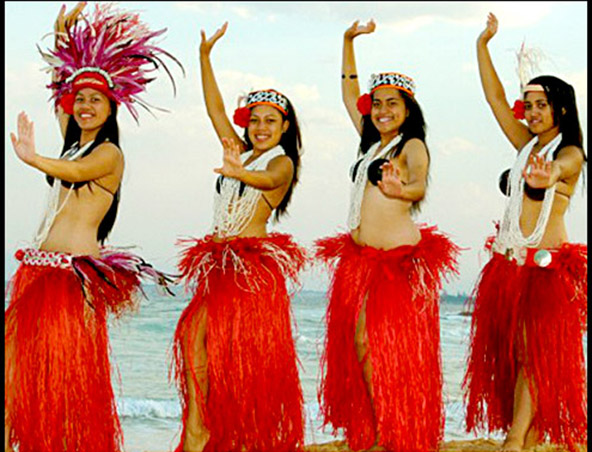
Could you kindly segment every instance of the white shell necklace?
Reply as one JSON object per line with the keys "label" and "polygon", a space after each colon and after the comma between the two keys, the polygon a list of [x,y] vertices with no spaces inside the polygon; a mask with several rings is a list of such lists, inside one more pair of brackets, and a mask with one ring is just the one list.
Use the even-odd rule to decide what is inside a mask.
{"label": "white shell necklace", "polygon": [[[257,203],[261,195],[261,190],[245,185],[244,190],[241,195],[240,190],[241,181],[233,178],[224,178],[223,183],[220,184],[220,193],[215,193],[214,202],[214,216],[212,228],[213,233],[221,237],[231,237],[240,234],[245,228],[253,217]],[[265,152],[247,165],[245,169],[252,171],[264,170],[272,159],[285,153],[282,146],[278,145],[273,148]],[[252,150],[241,153],[240,157],[243,164],[252,154]]]}
{"label": "white shell necklace", "polygon": [[[527,238],[523,235],[520,225],[524,191],[524,182],[522,173],[527,164],[533,148],[538,141],[536,136],[522,148],[509,174],[510,194],[507,200],[504,215],[494,247],[501,253],[505,253],[510,249],[514,249],[522,247],[538,247],[544,234],[549,219],[555,191],[556,184],[546,189],[540,212],[533,232]],[[553,160],[553,155],[561,141],[563,135],[560,133],[536,154],[543,157],[547,161]]]}

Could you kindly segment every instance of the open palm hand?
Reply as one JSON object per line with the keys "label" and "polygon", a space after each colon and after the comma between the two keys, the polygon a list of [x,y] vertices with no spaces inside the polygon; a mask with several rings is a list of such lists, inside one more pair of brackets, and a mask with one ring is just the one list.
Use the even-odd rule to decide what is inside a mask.
{"label": "open palm hand", "polygon": [[14,149],[18,157],[27,164],[30,164],[34,161],[36,154],[34,138],[34,124],[29,119],[25,113],[21,112],[18,116],[17,121],[17,135],[11,132],[10,136]]}
{"label": "open palm hand", "polygon": [[523,171],[523,177],[528,185],[533,188],[547,188],[551,186],[552,166],[552,162],[546,161],[543,157],[537,156],[530,157],[530,162]]}
{"label": "open palm hand", "polygon": [[401,196],[403,191],[403,184],[399,176],[400,174],[399,169],[394,167],[393,163],[389,161],[385,163],[381,166],[382,172],[382,178],[377,184],[381,191],[387,196],[392,198],[396,198]]}
{"label": "open palm hand", "polygon": [[358,36],[362,34],[368,34],[374,32],[376,26],[375,21],[371,20],[365,25],[359,25],[359,21],[355,21],[345,32],[345,38],[349,39],[353,39]]}
{"label": "open palm hand", "polygon": [[241,151],[240,145],[233,140],[226,138],[222,138],[223,148],[223,164],[221,168],[215,168],[213,171],[226,177],[234,178],[238,179],[245,171],[243,164],[240,157]]}

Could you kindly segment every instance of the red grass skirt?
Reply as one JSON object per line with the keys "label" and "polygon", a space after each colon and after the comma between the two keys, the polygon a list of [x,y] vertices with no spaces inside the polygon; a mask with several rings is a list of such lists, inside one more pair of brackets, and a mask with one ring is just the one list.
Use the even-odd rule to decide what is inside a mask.
{"label": "red grass skirt", "polygon": [[[319,396],[325,425],[331,423],[334,429],[343,428],[349,447],[356,450],[369,448],[377,441],[388,449],[406,452],[436,450],[443,436],[444,418],[439,322],[439,301],[442,277],[448,272],[456,272],[456,259],[459,249],[445,236],[437,232],[434,227],[421,229],[421,241],[413,246],[406,245],[389,250],[382,250],[356,244],[348,233],[317,241],[316,257],[330,265],[333,271],[327,314],[327,334],[321,364],[324,371]],[[368,352],[365,359],[370,359],[373,370],[371,381],[375,400],[371,400],[363,375],[363,368],[357,356],[354,337],[361,307],[366,296],[366,329],[368,341]]]}
{"label": "red grass skirt", "polygon": [[266,238],[239,238],[224,242],[214,242],[211,237],[180,241],[184,247],[179,265],[180,272],[188,285],[192,286],[193,298],[181,316],[174,337],[174,363],[175,377],[181,398],[183,427],[181,441],[176,450],[181,452],[187,424],[188,410],[187,364],[184,360],[183,343],[188,343],[186,355],[189,362],[194,362],[197,345],[193,345],[194,337],[192,330],[204,308],[207,313],[206,340],[208,393],[204,395],[200,393],[194,366],[189,367],[197,394],[197,404],[205,424],[211,435],[206,450],[225,451],[241,451],[243,446],[247,449],[260,452],[292,451],[303,445],[304,424],[303,401],[297,366],[297,359],[291,326],[290,298],[286,286],[286,277],[295,282],[306,260],[304,252],[288,235],[272,234]]}
{"label": "red grass skirt", "polygon": [[536,409],[532,425],[541,433],[546,434],[552,443],[566,445],[573,451],[575,445],[587,441],[587,393],[586,372],[582,339],[587,327],[587,245],[565,244],[556,250],[552,265],[546,268],[529,265],[519,266],[497,252],[483,269],[473,294],[474,310],[472,319],[470,353],[467,370],[463,384],[467,409],[467,431],[483,430],[486,426],[489,432],[500,430],[507,432],[512,423],[514,389],[519,370],[518,357],[523,361],[522,365],[533,396]]}
{"label": "red grass skirt", "polygon": [[122,447],[122,434],[112,387],[107,322],[108,313],[119,315],[135,306],[135,294],[139,288],[143,260],[128,253],[104,251],[100,259],[89,256],[74,256],[31,249],[17,251],[16,258],[23,261],[9,284],[10,304],[5,313],[5,405],[6,421],[10,428],[10,444],[21,452],[85,451],[118,452]]}

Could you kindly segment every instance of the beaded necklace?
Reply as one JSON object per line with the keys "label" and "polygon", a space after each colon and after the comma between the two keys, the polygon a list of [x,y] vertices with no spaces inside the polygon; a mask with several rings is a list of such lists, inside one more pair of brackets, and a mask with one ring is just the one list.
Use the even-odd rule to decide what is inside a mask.
{"label": "beaded necklace", "polygon": [[[556,184],[546,189],[540,212],[534,230],[529,236],[525,237],[520,227],[520,221],[523,203],[524,185],[522,173],[527,164],[533,148],[538,141],[536,136],[522,148],[509,174],[510,194],[507,200],[503,218],[495,245],[498,251],[505,253],[510,249],[524,247],[537,247],[540,243],[544,234],[550,215]],[[536,154],[543,157],[547,161],[552,161],[554,152],[562,140],[562,134],[560,133]]]}
{"label": "beaded necklace", "polygon": [[[220,188],[220,193],[215,193],[214,204],[214,217],[212,231],[221,237],[229,237],[238,235],[243,231],[253,217],[257,203],[261,195],[261,190],[246,185],[242,194],[240,189],[241,181],[233,178],[224,178]],[[282,146],[278,145],[267,151],[248,164],[245,168],[250,171],[264,170],[272,159],[285,153]],[[243,163],[251,156],[253,151],[243,152],[240,157]]]}

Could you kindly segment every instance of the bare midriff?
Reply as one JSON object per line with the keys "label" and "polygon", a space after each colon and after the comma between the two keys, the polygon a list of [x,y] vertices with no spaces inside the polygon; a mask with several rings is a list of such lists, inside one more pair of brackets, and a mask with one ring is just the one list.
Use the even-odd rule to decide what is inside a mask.
{"label": "bare midriff", "polygon": [[[67,202],[55,219],[47,238],[39,248],[48,251],[54,251],[78,255],[88,255],[99,257],[99,245],[97,239],[98,227],[108,211],[113,200],[112,195],[101,189],[93,187],[91,192],[89,183],[78,189],[72,191]],[[59,206],[63,203],[69,189],[61,186]]]}
{"label": "bare midriff", "polygon": [[361,219],[359,227],[351,231],[352,238],[356,243],[380,249],[390,249],[405,245],[415,245],[421,240],[420,230],[411,218],[411,210],[412,202],[407,200],[387,198],[378,187],[368,183],[365,189],[361,209]]}
{"label": "bare midriff", "polygon": [[[569,198],[558,191],[556,191],[552,205],[549,219],[543,236],[538,248],[555,248],[560,246],[564,243],[568,242],[568,237],[564,219],[564,215],[569,205]],[[536,201],[524,196],[523,200],[520,224],[521,229],[524,236],[530,235],[533,231],[536,225],[543,203],[542,201]]]}

